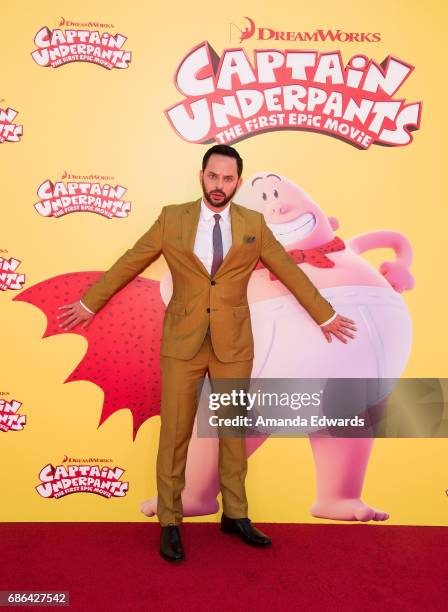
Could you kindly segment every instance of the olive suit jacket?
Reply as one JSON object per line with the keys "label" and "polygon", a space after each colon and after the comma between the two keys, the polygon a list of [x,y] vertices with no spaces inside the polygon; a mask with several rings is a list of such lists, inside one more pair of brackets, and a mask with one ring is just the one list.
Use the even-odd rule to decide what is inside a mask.
{"label": "olive suit jacket", "polygon": [[253,359],[253,340],[247,294],[247,287],[251,274],[259,259],[265,264],[292,293],[318,325],[323,323],[334,315],[334,309],[321,295],[306,275],[293,261],[268,227],[262,214],[231,202],[230,207],[232,245],[213,279],[193,251],[200,213],[200,200],[183,204],[164,206],[158,218],[146,233],[142,235],[132,248],[126,251],[81,298],[84,304],[94,312],[100,310],[113,295],[163,254],[171,272],[173,281],[173,294],[165,312],[161,349],[161,355],[185,360],[193,358],[200,348],[210,325],[213,348],[218,359],[225,363]]}

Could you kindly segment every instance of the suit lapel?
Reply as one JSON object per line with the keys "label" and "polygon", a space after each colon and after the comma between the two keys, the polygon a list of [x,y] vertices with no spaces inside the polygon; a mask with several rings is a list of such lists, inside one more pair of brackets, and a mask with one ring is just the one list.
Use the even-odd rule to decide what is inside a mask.
{"label": "suit lapel", "polygon": [[[201,206],[201,200],[199,199],[188,206],[182,216],[182,243],[187,252],[190,253],[196,263],[203,273],[210,277],[209,273],[201,261],[194,252],[194,245],[199,221]],[[232,245],[225,257],[215,276],[216,277],[220,276],[227,268],[235,253],[243,241],[245,225],[245,221],[238,206],[232,203],[230,207],[231,226],[232,234]]]}

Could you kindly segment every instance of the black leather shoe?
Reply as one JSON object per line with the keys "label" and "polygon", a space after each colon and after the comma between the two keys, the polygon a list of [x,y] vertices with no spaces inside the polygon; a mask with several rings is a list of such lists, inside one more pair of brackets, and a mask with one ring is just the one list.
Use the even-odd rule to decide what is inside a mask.
{"label": "black leather shoe", "polygon": [[251,524],[251,520],[247,518],[235,519],[230,518],[223,514],[221,520],[221,531],[228,534],[238,535],[242,541],[250,545],[259,547],[268,546],[271,544],[271,539]]}
{"label": "black leather shoe", "polygon": [[160,553],[163,558],[169,561],[177,561],[184,558],[184,552],[181,539],[179,526],[173,524],[163,527],[161,531],[160,546]]}

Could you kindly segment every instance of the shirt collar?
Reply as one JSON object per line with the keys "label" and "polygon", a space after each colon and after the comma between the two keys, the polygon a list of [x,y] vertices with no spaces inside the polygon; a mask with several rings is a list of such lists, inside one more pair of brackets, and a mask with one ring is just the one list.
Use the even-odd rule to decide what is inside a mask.
{"label": "shirt collar", "polygon": [[220,213],[216,213],[207,207],[205,203],[203,197],[201,200],[201,215],[204,220],[208,222],[213,219],[215,214],[220,214],[223,220],[227,222],[229,220],[230,212],[230,207],[231,203],[230,201]]}

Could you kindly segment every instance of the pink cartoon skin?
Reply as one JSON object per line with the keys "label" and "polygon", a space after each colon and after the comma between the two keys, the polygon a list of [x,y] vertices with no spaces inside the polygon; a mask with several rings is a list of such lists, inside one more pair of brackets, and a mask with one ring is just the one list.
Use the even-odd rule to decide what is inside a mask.
{"label": "pink cartoon skin", "polygon": [[[410,317],[401,293],[414,287],[414,280],[409,268],[412,262],[412,250],[407,238],[395,231],[376,231],[363,234],[346,241],[344,249],[326,252],[324,257],[334,263],[317,266],[306,260],[298,263],[339,314],[353,319],[357,326],[356,339],[346,344],[339,342],[327,343],[322,333],[281,282],[270,277],[269,271],[261,267],[253,272],[248,288],[255,348],[255,356],[252,377],[285,378],[352,378],[361,377],[398,378],[405,368],[411,348],[412,328]],[[311,433],[310,438],[317,478],[317,497],[311,508],[312,516],[334,520],[373,521],[386,520],[390,515],[362,502],[361,495],[366,471],[373,444],[373,438],[337,438],[321,437]],[[274,234],[288,251],[316,249],[333,241],[339,225],[336,218],[326,216],[309,195],[287,178],[267,171],[251,177],[243,184],[236,198],[238,203],[262,213]],[[182,496],[185,516],[212,514],[218,511],[218,497],[217,440],[198,438],[193,434],[188,457],[185,489]],[[392,248],[396,257],[395,261],[383,263],[378,271],[359,254],[377,248]],[[171,280],[168,274],[161,284],[162,298],[167,303],[171,294]],[[155,515],[156,497],[142,503],[141,511],[148,516]],[[252,453],[265,441],[266,437],[247,439],[248,455]],[[379,407],[384,396],[377,401]]]}

